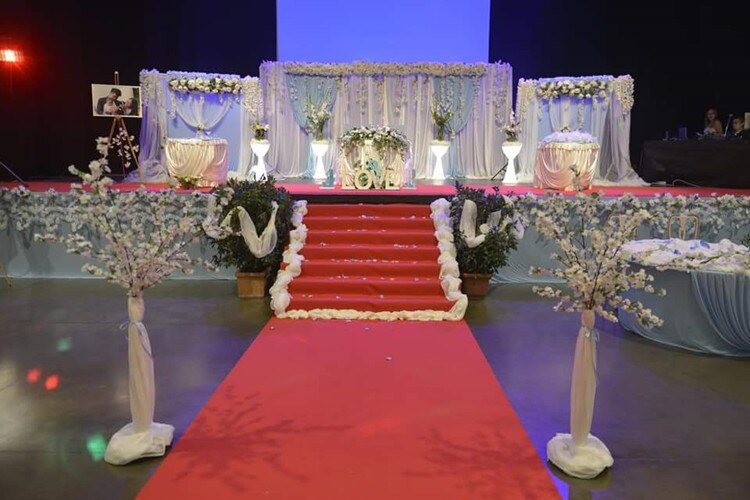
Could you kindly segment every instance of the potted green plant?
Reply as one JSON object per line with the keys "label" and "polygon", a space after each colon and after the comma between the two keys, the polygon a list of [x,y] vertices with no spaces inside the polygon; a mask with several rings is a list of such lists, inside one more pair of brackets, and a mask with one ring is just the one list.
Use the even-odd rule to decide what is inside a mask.
{"label": "potted green plant", "polygon": [[[209,237],[209,241],[216,252],[212,259],[214,264],[218,266],[236,268],[238,296],[242,298],[249,297],[263,297],[268,289],[268,283],[272,283],[281,263],[283,251],[289,242],[289,233],[291,229],[292,201],[288,192],[283,188],[276,186],[273,176],[259,180],[245,181],[230,180],[226,186],[215,188],[212,192],[217,198],[226,197],[227,191],[231,189],[232,193],[229,203],[223,207],[220,217],[222,221],[231,215],[229,222],[233,234],[220,239]],[[252,253],[240,231],[240,219],[238,209],[242,208],[251,218],[259,235],[265,231],[273,212],[273,202],[278,204],[275,221],[277,241],[270,253],[262,257],[258,257]]]}
{"label": "potted green plant", "polygon": [[457,260],[461,274],[463,292],[471,298],[480,298],[485,296],[489,288],[489,280],[498,269],[506,265],[510,251],[517,248],[518,241],[515,223],[515,209],[512,203],[500,194],[497,186],[493,187],[494,192],[489,194],[483,189],[475,189],[456,183],[457,194],[452,197],[450,214],[452,218],[454,242],[457,252]]}

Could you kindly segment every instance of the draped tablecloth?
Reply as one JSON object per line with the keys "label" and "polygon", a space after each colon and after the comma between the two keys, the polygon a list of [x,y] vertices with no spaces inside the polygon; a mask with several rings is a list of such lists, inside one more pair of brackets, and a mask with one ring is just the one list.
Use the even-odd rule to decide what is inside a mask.
{"label": "draped tablecloth", "polygon": [[750,356],[750,275],[710,271],[695,271],[687,272],[675,270],[658,271],[650,266],[642,266],[655,277],[654,287],[666,289],[666,297],[659,297],[639,291],[630,291],[627,296],[632,300],[639,300],[665,321],[663,326],[645,330],[628,312],[620,310],[618,315],[622,327],[656,342],[693,351],[730,356]]}
{"label": "draped tablecloth", "polygon": [[354,188],[357,183],[357,175],[364,169],[376,169],[378,175],[388,175],[388,180],[392,186],[397,187],[412,179],[410,170],[411,166],[409,160],[405,161],[396,149],[385,149],[383,157],[371,141],[365,141],[365,144],[355,148],[348,155],[342,151],[339,155],[338,164],[340,181],[343,188]]}
{"label": "draped tablecloth", "polygon": [[599,149],[599,145],[595,143],[562,143],[553,142],[539,144],[537,151],[534,172],[534,183],[537,187],[561,190],[575,190],[573,168],[579,171],[579,181],[581,188],[589,187],[594,176]]}
{"label": "draped tablecloth", "polygon": [[168,171],[171,177],[200,177],[199,186],[215,186],[226,182],[228,167],[228,140],[219,138],[206,139],[194,138],[168,138],[165,149]]}

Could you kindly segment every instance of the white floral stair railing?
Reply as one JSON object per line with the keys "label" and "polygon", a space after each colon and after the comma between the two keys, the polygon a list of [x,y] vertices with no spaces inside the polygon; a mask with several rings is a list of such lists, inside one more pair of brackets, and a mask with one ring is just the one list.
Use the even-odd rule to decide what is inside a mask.
{"label": "white floral stair railing", "polygon": [[307,228],[303,222],[304,217],[307,213],[307,201],[301,200],[295,202],[293,207],[292,224],[295,228],[290,233],[290,242],[288,247],[283,254],[283,262],[286,266],[278,272],[276,280],[270,289],[271,297],[271,308],[278,317],[286,317],[286,311],[291,301],[291,296],[287,290],[293,279],[301,274],[304,256],[298,254],[304,246],[307,235]]}

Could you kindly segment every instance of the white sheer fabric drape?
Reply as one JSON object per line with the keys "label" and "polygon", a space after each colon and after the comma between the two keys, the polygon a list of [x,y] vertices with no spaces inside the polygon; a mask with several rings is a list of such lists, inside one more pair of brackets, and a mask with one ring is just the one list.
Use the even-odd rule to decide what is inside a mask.
{"label": "white sheer fabric drape", "polygon": [[[433,124],[430,113],[434,90],[432,77],[422,75],[371,77],[353,75],[340,79],[332,117],[327,127],[329,140],[333,142],[351,127],[386,125],[403,130],[412,144],[412,154],[414,173],[417,178],[429,176],[432,162],[429,146],[433,138]],[[512,68],[506,63],[488,64],[485,75],[479,79],[472,111],[465,128],[453,139],[459,155],[460,175],[470,178],[488,178],[505,164],[505,159],[500,148],[503,140],[501,126],[507,122],[511,107]],[[268,155],[269,163],[277,166],[278,173],[286,177],[300,177],[306,173],[308,156],[306,133],[295,121],[288,95],[283,63],[265,63],[261,68],[261,80],[264,91],[265,112],[270,126],[271,148]],[[324,158],[327,170],[337,164],[338,148],[335,143],[328,151]]]}
{"label": "white sheer fabric drape", "polygon": [[220,107],[211,116],[207,113],[205,103],[206,96],[202,94],[190,94],[177,96],[174,92],[171,92],[171,109],[174,114],[182,119],[186,124],[195,129],[197,134],[209,133],[225,116],[234,103],[234,99],[229,97],[220,100]]}
{"label": "white sheer fabric drape", "polygon": [[[249,173],[252,166],[257,160],[251,148],[251,142],[254,136],[252,126],[256,123],[265,123],[262,90],[260,83],[260,79],[256,77],[246,77],[242,79],[241,114],[241,133],[240,156],[237,170],[237,174],[246,175]],[[266,163],[266,169],[268,173],[274,170],[271,164]]]}

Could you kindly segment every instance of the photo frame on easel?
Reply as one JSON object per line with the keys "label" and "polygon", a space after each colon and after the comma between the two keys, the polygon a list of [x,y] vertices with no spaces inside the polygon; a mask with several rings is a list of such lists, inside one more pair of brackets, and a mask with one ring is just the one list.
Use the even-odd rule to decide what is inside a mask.
{"label": "photo frame on easel", "polygon": [[114,84],[91,84],[93,117],[111,118],[112,122],[107,142],[109,148],[116,148],[122,164],[124,176],[131,162],[135,164],[136,168],[140,169],[138,158],[138,146],[133,144],[132,137],[128,131],[124,118],[142,118],[141,92],[139,86],[121,85],[119,79],[119,71],[114,71]]}

